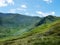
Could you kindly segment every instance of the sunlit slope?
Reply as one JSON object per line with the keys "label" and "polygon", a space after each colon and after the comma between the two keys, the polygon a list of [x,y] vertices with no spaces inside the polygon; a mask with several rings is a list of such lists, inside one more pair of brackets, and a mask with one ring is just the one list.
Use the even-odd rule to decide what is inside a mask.
{"label": "sunlit slope", "polygon": [[51,25],[50,28],[46,33],[46,35],[49,35],[60,36],[60,21],[58,22],[56,22],[56,24]]}
{"label": "sunlit slope", "polygon": [[59,45],[60,43],[59,44],[60,40],[60,17],[53,16],[49,15],[50,16],[43,17],[39,18],[41,17],[36,17],[26,16],[19,14],[5,14],[1,13],[0,16],[0,45]]}
{"label": "sunlit slope", "polygon": [[25,33],[23,36],[24,37],[33,36],[31,35],[39,34],[41,36],[51,36],[55,35],[56,36],[60,36],[60,21],[55,21],[55,22],[48,24],[49,23],[41,25],[37,27],[36,27],[30,31]]}
{"label": "sunlit slope", "polygon": [[38,33],[45,34],[46,32],[46,35],[60,35],[60,21],[55,21],[55,22],[48,24],[48,23],[37,27],[34,29],[32,29],[33,34],[34,33]]}
{"label": "sunlit slope", "polygon": [[[25,35],[21,38],[18,38],[14,39],[1,42],[0,41],[0,45],[60,45],[60,34],[59,36],[60,32],[60,21],[57,21],[50,24],[47,24],[39,26],[33,29],[29,32],[24,34]],[[25,37],[24,38],[24,36],[25,36]]]}

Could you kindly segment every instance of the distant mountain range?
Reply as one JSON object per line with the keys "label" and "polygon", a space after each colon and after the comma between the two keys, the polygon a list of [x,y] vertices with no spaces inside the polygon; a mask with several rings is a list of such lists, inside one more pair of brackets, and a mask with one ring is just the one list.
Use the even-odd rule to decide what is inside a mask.
{"label": "distant mountain range", "polygon": [[15,14],[7,13],[0,13],[0,38],[8,36],[12,36],[10,35],[14,36],[12,35],[16,36],[14,35],[19,35],[24,32],[29,30],[29,29],[33,28],[38,21],[42,19],[38,17],[32,17],[19,14]]}
{"label": "distant mountain range", "polygon": [[[5,40],[14,40],[14,41],[17,41],[19,39],[20,40],[20,39],[24,39],[27,38],[27,41],[28,39],[33,38],[35,37],[37,39],[38,38],[39,39],[40,36],[42,37],[43,36],[44,37],[44,36],[52,36],[53,37],[53,36],[60,36],[60,17],[57,17],[57,16],[52,16],[52,15],[49,15],[45,17],[36,17],[36,16],[35,17],[32,17],[32,16],[26,16],[21,14],[12,14],[12,13],[0,13],[0,38],[1,40],[0,41],[5,41]],[[14,44],[11,44],[14,45],[16,43],[18,45],[18,43],[15,42]],[[30,42],[31,43],[31,45],[33,45],[32,42]],[[2,45],[2,43],[0,43],[0,45]],[[5,44],[5,45],[9,45],[9,44]],[[22,43],[21,45],[23,45]],[[22,42],[25,43],[25,42]],[[27,45],[28,43],[26,44]],[[4,45],[4,43],[3,44]],[[40,43],[39,44],[40,45]],[[38,36],[39,36],[39,37]],[[9,42],[9,41],[8,41]],[[20,44],[20,43],[19,44]],[[35,44],[34,44],[35,45]],[[37,45],[37,44],[36,45]]]}

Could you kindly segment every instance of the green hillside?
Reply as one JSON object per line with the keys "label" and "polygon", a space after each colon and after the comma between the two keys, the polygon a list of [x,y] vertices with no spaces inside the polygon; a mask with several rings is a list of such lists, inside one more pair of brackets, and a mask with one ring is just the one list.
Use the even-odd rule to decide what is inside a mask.
{"label": "green hillside", "polygon": [[60,17],[53,16],[51,15],[44,17],[36,17],[26,16],[19,14],[5,13],[0,13],[0,45],[60,45]]}
{"label": "green hillside", "polygon": [[[22,37],[27,37],[27,36],[35,35],[35,34],[40,34],[41,36],[52,36],[52,35],[55,35],[58,36],[60,34],[60,20],[54,22],[56,22],[50,23],[51,24],[47,23],[47,24],[43,24],[43,25],[38,26],[31,30],[32,30],[24,34]],[[57,34],[57,35],[56,35]]]}
{"label": "green hillside", "polygon": [[37,25],[37,26],[48,23],[51,23],[57,20],[60,20],[60,17],[52,16],[53,15],[49,15],[47,16],[42,18],[38,24]]}
{"label": "green hillside", "polygon": [[18,36],[24,33],[25,32],[26,32],[32,28],[34,28],[36,23],[37,23],[42,19],[38,17],[25,16],[20,14],[16,14],[4,13],[0,13],[0,38],[2,38],[12,36]]}
{"label": "green hillside", "polygon": [[[23,35],[25,36],[21,38],[12,39],[12,40],[1,41],[0,44],[1,45],[60,45],[60,34],[59,36],[60,32],[60,21],[55,21],[57,22],[54,22],[50,24],[45,24],[48,26],[42,25],[37,27],[33,29],[29,32]],[[28,36],[28,34],[29,34],[29,35]]]}

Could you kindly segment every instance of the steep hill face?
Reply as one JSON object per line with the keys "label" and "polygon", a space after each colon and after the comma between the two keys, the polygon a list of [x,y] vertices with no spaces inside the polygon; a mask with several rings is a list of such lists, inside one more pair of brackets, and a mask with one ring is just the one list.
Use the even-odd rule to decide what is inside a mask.
{"label": "steep hill face", "polygon": [[[47,26],[45,27],[45,25],[41,25],[41,26],[37,27],[35,29],[33,29],[34,30],[28,33],[28,34],[30,34],[30,35],[23,38],[16,38],[17,39],[7,40],[7,41],[0,42],[0,45],[60,45],[60,35],[59,34],[60,34],[60,21],[54,22],[53,24],[47,24]],[[33,32],[32,35],[30,33]],[[39,30],[40,32],[36,31]],[[46,27],[48,27],[46,28]],[[36,32],[34,33],[34,32]],[[36,29],[36,30],[35,30]],[[34,32],[33,31],[34,31]],[[48,32],[49,31],[49,32]],[[49,33],[49,34],[48,33]],[[47,35],[48,34],[48,35]]]}
{"label": "steep hill face", "polygon": [[49,15],[47,16],[42,18],[38,24],[37,25],[37,26],[40,25],[48,23],[51,23],[55,21],[60,19],[60,17],[52,16],[53,15]]}
{"label": "steep hill face", "polygon": [[19,14],[5,13],[0,13],[0,45],[59,45],[60,43],[60,17],[52,16],[51,15],[44,17],[40,17],[42,18],[38,17],[35,17],[27,16]]}
{"label": "steep hill face", "polygon": [[0,38],[6,37],[9,36],[14,36],[22,34],[24,32],[26,32],[32,28],[34,28],[36,23],[40,21],[42,19],[38,17],[25,16],[20,14],[5,13],[0,13]]}
{"label": "steep hill face", "polygon": [[47,31],[45,35],[46,35],[50,36],[48,35],[55,36],[60,36],[60,22],[57,23],[51,26],[51,28]]}
{"label": "steep hill face", "polygon": [[29,36],[32,36],[36,34],[40,35],[41,36],[60,36],[60,20],[53,22],[49,24],[50,23],[39,25],[41,26],[38,26],[33,29],[29,32],[26,34],[30,34],[25,37]]}
{"label": "steep hill face", "polygon": [[[60,19],[60,17],[58,18],[59,17],[48,15],[50,16],[43,17],[39,18],[41,17],[35,17],[27,16],[19,14],[5,13],[0,13],[0,38],[11,36],[17,36],[21,35],[26,32],[31,31],[31,29],[32,29],[43,24],[46,25],[48,22],[48,24],[53,22],[59,19]],[[41,31],[38,31],[40,29],[37,30],[36,28],[35,31],[36,29],[39,33]],[[32,31],[34,32],[33,29]],[[43,27],[42,26],[42,28],[43,28]],[[45,28],[46,28],[46,27],[45,26]]]}
{"label": "steep hill face", "polygon": [[2,13],[1,15],[0,13],[0,23],[1,21],[3,25],[4,23],[7,24],[16,24],[27,23],[28,24],[29,23],[33,23],[34,21],[38,22],[36,21],[41,19],[38,17],[34,17],[26,16],[19,14],[11,14],[7,13],[7,14]]}

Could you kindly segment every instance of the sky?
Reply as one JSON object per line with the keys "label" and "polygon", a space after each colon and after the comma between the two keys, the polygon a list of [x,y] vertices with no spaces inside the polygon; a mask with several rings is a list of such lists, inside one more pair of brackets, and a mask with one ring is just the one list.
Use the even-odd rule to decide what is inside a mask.
{"label": "sky", "polygon": [[0,0],[0,12],[5,13],[17,13],[30,16],[41,16],[39,17],[51,15],[57,16],[60,16],[60,0]]}

